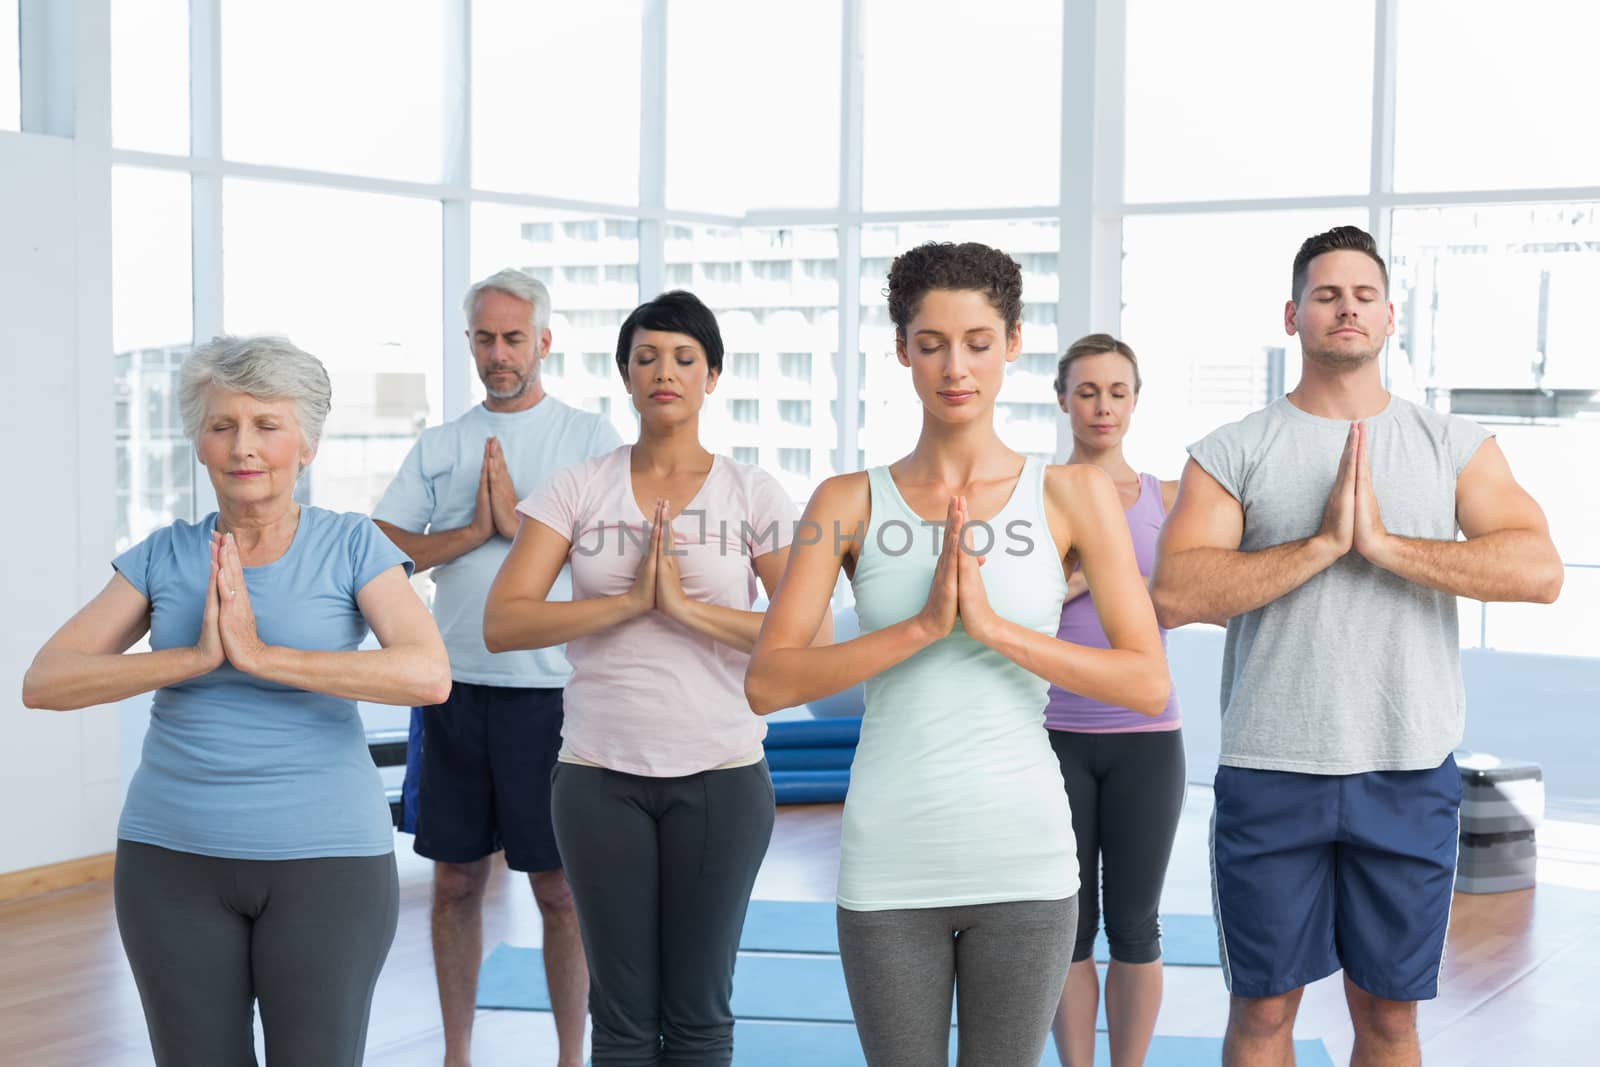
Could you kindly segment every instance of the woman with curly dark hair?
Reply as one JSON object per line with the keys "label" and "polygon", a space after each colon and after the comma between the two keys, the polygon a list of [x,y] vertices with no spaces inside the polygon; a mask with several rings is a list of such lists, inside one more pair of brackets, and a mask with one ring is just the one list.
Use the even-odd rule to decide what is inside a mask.
{"label": "woman with curly dark hair", "polygon": [[[1038,1063],[1075,941],[1078,876],[1067,798],[1042,719],[1050,683],[1153,716],[1166,705],[1169,681],[1154,614],[1139,572],[1114,483],[1097,467],[1047,465],[1008,449],[994,430],[994,406],[1006,365],[1021,352],[1021,275],[1016,262],[1000,251],[970,244],[924,244],[896,258],[889,273],[888,297],[898,356],[923,407],[922,431],[911,453],[891,465],[827,479],[814,494],[751,659],[745,689],[756,712],[804,702],[866,682],[866,710],[844,814],[837,911],[841,954],[862,1046],[871,1067],[947,1062],[952,991],[958,990],[960,1065]],[[1111,647],[1091,649],[1056,639],[1069,574],[1078,563],[1087,579]],[[833,646],[809,647],[841,567],[851,578],[863,635]]]}

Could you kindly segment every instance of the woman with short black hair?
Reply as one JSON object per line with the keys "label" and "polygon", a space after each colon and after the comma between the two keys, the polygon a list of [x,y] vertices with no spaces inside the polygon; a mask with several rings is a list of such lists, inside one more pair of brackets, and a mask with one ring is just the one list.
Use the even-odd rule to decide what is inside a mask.
{"label": "woman with short black hair", "polygon": [[[565,644],[574,671],[564,693],[563,744],[551,785],[554,823],[589,962],[594,1065],[731,1063],[734,1025],[730,1006],[735,956],[748,900],[773,829],[775,804],[762,744],[766,728],[743,697],[743,676],[763,615],[752,609],[758,579],[769,595],[776,589],[794,533],[795,507],[770,473],[707,451],[700,442],[700,415],[721,374],[723,346],[714,315],[691,293],[673,290],[633,310],[618,332],[617,366],[640,418],[637,442],[559,472],[518,508],[526,517],[487,600],[483,633],[491,651]],[[572,601],[547,599],[556,577],[570,564]]]}

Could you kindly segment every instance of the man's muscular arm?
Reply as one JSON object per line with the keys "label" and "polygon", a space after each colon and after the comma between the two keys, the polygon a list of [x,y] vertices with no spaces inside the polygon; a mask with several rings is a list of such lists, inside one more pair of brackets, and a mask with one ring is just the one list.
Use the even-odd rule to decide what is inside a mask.
{"label": "man's muscular arm", "polygon": [[1527,601],[1551,604],[1559,593],[1565,575],[1541,508],[1517,483],[1499,446],[1492,439],[1484,441],[1456,481],[1457,521],[1467,541],[1418,539],[1390,534],[1384,529],[1373,489],[1365,440],[1358,463],[1355,548],[1374,564],[1408,580],[1450,594],[1485,601]]}

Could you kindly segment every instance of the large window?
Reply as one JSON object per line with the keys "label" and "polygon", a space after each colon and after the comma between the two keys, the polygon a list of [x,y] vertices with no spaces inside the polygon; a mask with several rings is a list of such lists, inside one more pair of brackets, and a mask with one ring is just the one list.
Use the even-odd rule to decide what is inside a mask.
{"label": "large window", "polygon": [[1057,203],[1060,197],[1062,6],[1057,0],[1016,0],[1003,4],[980,5],[951,0],[866,0],[865,12],[864,161],[864,205],[871,210],[939,210],[954,207],[1019,207]]}
{"label": "large window", "polygon": [[[1224,5],[1172,3],[1168,0],[1127,0],[1126,195],[1130,201],[1194,200],[1365,192],[1369,182],[1374,20],[1373,0],[1344,0],[1337,9],[1301,0],[1232,0]],[[1315,61],[1309,63],[1307,44],[1314,40]]]}
{"label": "large window", "polygon": [[446,132],[444,71],[446,45],[444,0],[412,0],[402,5],[383,0],[344,0],[333,5],[317,0],[275,0],[271,4],[223,3],[221,11],[223,149],[228,158],[247,162],[420,181],[438,181],[442,176],[442,144]]}
{"label": "large window", "polygon": [[1594,186],[1600,179],[1600,139],[1592,135],[1594,101],[1600,98],[1600,65],[1595,62],[1595,43],[1600,37],[1600,6],[1580,0],[1526,0],[1512,8],[1477,8],[1470,15],[1454,0],[1401,0],[1399,7],[1399,61],[1397,65],[1395,187],[1402,190],[1490,189],[1500,187]]}
{"label": "large window", "polygon": [[122,148],[181,155],[189,153],[189,0],[142,0],[111,4],[111,87],[113,144]]}
{"label": "large window", "polygon": [[472,4],[472,171],[474,184],[481,188],[621,203],[637,203],[639,183],[641,0],[475,0]]}
{"label": "large window", "polygon": [[[771,469],[798,501],[824,477],[903,456],[920,431],[921,411],[897,360],[883,290],[892,258],[924,240],[982,240],[1016,257],[1024,278],[1023,353],[1007,370],[995,417],[1002,439],[1023,453],[1064,458],[1068,448],[1051,381],[1060,351],[1084,331],[1118,332],[1140,353],[1146,383],[1127,452],[1140,468],[1174,477],[1192,440],[1296,385],[1300,349],[1281,322],[1293,253],[1303,237],[1337,223],[1361,224],[1386,244],[1399,326],[1382,364],[1393,392],[1485,422],[1546,511],[1571,570],[1560,606],[1465,611],[1468,643],[1600,654],[1586,617],[1600,611],[1599,508],[1559,477],[1600,450],[1593,293],[1598,290],[1600,139],[1585,135],[1600,76],[1590,57],[1600,9],[1577,0],[1532,0],[1495,18],[1462,16],[1450,0],[1356,0],[1335,10],[1303,0],[1236,0],[1219,8],[1151,0],[1022,0],[988,7],[949,0],[822,0],[812,3],[483,0],[221,2],[217,33],[190,33],[188,0],[111,4],[120,538],[204,503],[167,399],[173,370],[195,331],[282,330],[329,362],[337,389],[328,439],[302,493],[332,507],[368,508],[421,425],[457,415],[483,396],[462,331],[461,289],[504,265],[525,268],[551,288],[553,351],[542,372],[553,394],[607,416],[627,439],[637,423],[613,364],[617,327],[630,309],[663,288],[691,288],[718,314],[729,356],[702,423],[707,445]],[[0,129],[21,118],[16,0],[0,0]]]}
{"label": "large window", "polygon": [[112,326],[117,484],[116,547],[118,552],[175,518],[194,517],[196,469],[192,444],[184,433],[177,403],[177,370],[191,343],[190,182],[186,175],[118,166],[112,173]]}
{"label": "large window", "polygon": [[669,207],[737,215],[751,209],[833,207],[838,203],[841,0],[809,0],[800,4],[759,4],[741,0],[697,0],[668,5],[667,62],[666,195]]}
{"label": "large window", "polygon": [[1297,339],[1286,334],[1283,309],[1291,294],[1292,260],[1303,238],[1339,224],[1366,221],[1349,213],[1276,212],[1130,218],[1124,226],[1123,315],[1120,335],[1139,356],[1144,384],[1123,450],[1138,469],[1176,479],[1186,460],[1186,447],[1219,425],[1239,419],[1294,386],[1299,378],[1300,357]]}
{"label": "large window", "polygon": [[223,319],[229,332],[282,334],[321,360],[329,371],[334,398],[318,453],[302,487],[309,502],[336,510],[367,512],[376,504],[420,431],[441,415],[439,205],[429,201],[278,183],[231,180],[223,187]]}

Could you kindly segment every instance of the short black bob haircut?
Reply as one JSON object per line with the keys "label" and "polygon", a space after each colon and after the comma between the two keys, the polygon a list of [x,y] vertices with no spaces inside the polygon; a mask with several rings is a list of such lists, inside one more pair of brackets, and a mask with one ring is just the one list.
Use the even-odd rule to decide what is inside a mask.
{"label": "short black bob haircut", "polygon": [[624,380],[628,379],[628,367],[635,331],[641,329],[681,333],[694,339],[705,351],[709,372],[720,374],[723,361],[724,347],[715,316],[697,296],[685,290],[672,290],[636,307],[623,322],[619,330],[616,352],[616,364]]}

